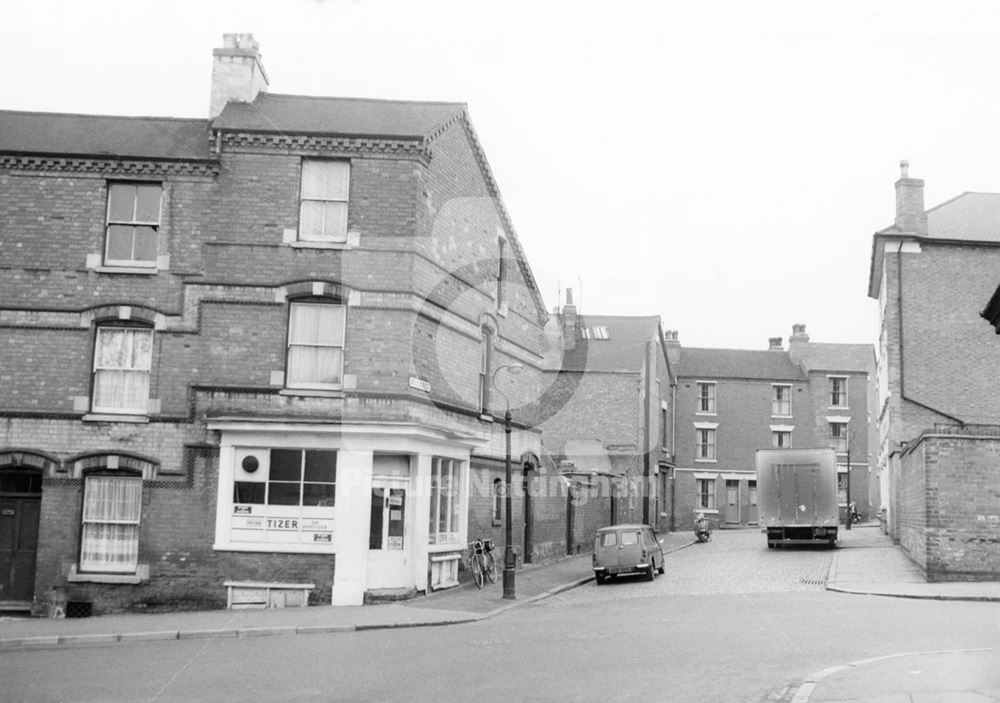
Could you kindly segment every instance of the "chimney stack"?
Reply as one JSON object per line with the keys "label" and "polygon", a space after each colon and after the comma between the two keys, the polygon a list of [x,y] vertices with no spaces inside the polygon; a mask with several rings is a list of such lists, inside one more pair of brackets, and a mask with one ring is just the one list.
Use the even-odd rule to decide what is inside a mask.
{"label": "chimney stack", "polygon": [[228,102],[252,103],[259,93],[267,91],[268,79],[262,64],[258,44],[251,33],[228,33],[223,35],[225,46],[213,50],[213,66],[209,118],[213,119],[221,113]]}
{"label": "chimney stack", "polygon": [[769,340],[769,351],[784,351],[782,343],[782,337],[770,337]]}
{"label": "chimney stack", "polygon": [[566,288],[566,302],[562,309],[561,321],[562,325],[563,341],[564,350],[570,350],[575,349],[578,329],[577,309],[573,301],[572,288]]}
{"label": "chimney stack", "polygon": [[923,197],[924,181],[920,179],[910,178],[908,174],[909,161],[904,160],[900,162],[901,175],[895,184],[896,196],[896,208],[895,227],[903,232],[923,236],[927,236],[927,221]]}
{"label": "chimney stack", "polygon": [[798,342],[809,342],[809,336],[806,332],[806,324],[797,323],[792,325],[793,332],[789,340],[790,344]]}

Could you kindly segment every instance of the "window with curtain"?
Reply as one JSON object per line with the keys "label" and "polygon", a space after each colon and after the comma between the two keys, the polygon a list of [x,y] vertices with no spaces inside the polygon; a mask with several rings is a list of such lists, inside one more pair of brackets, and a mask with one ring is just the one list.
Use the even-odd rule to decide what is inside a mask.
{"label": "window with curtain", "polygon": [[79,571],[84,572],[123,573],[135,573],[138,565],[138,545],[142,490],[142,478],[137,476],[90,475],[85,477],[83,513]]}
{"label": "window with curtain", "polygon": [[458,544],[460,540],[460,512],[462,503],[461,478],[461,462],[454,459],[435,457],[432,462],[429,519],[429,544]]}
{"label": "window with curtain", "polygon": [[152,329],[109,326],[97,327],[95,344],[92,410],[97,412],[146,414],[149,394],[153,333]]}
{"label": "window with curtain", "polygon": [[307,159],[302,161],[300,199],[299,240],[318,242],[347,242],[347,219],[350,173],[350,163],[346,161],[328,161]]}
{"label": "window with curtain", "polygon": [[290,306],[288,337],[288,349],[286,386],[290,388],[317,389],[338,389],[342,386],[345,316],[345,307],[338,304],[293,302]]}
{"label": "window with curtain", "polygon": [[696,430],[696,460],[716,460],[716,431],[713,429],[702,429],[700,428]]}
{"label": "window with curtain", "polygon": [[791,385],[773,385],[772,415],[779,416],[787,416],[791,415]]}
{"label": "window with curtain", "polygon": [[699,509],[715,510],[715,479],[697,479],[697,505]]}
{"label": "window with curtain", "polygon": [[716,383],[702,382],[697,384],[698,392],[697,412],[713,414],[716,412]]}
{"label": "window with curtain", "polygon": [[848,444],[847,423],[837,422],[829,422],[831,442],[830,446],[834,448],[837,453],[847,453],[848,449]]}
{"label": "window with curtain", "polygon": [[847,377],[829,377],[830,399],[830,407],[848,407],[847,396]]}
{"label": "window with curtain", "polygon": [[161,184],[130,183],[115,182],[109,184],[105,252],[105,263],[109,265],[155,267],[157,258],[157,241],[160,217],[162,188]]}

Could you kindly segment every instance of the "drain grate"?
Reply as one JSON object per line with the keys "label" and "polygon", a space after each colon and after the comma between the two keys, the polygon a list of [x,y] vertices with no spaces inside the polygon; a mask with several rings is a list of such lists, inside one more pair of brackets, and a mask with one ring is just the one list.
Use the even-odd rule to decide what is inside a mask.
{"label": "drain grate", "polygon": [[827,583],[827,579],[814,579],[800,578],[799,581],[800,584],[808,585],[825,586]]}

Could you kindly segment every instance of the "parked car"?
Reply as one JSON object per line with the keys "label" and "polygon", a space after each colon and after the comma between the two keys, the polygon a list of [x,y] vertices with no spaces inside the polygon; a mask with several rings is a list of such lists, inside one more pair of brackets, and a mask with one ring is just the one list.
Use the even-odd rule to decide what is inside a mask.
{"label": "parked car", "polygon": [[592,563],[597,584],[604,584],[608,578],[631,574],[644,574],[648,580],[652,581],[657,573],[664,574],[664,555],[660,540],[651,526],[640,524],[623,524],[609,526],[599,529],[595,536]]}

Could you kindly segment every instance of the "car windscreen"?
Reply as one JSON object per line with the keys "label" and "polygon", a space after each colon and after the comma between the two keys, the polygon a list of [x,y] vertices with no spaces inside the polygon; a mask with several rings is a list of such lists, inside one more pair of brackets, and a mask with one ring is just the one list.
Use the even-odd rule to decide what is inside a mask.
{"label": "car windscreen", "polygon": [[629,531],[627,532],[621,532],[621,544],[625,546],[638,544],[639,538],[639,532]]}

